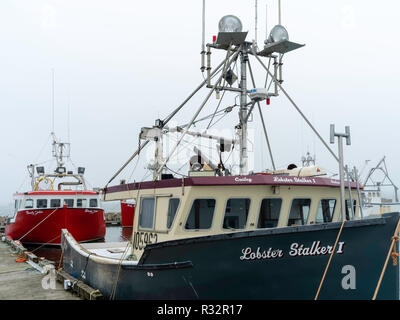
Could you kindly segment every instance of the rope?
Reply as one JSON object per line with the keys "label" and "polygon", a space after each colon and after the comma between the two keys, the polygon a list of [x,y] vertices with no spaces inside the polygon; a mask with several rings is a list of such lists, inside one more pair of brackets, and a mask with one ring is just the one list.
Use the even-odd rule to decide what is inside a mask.
{"label": "rope", "polygon": [[32,253],[36,251],[47,244],[48,244],[54,240],[60,237],[62,235],[59,235],[54,238],[43,244],[31,251],[29,252]]}
{"label": "rope", "polygon": [[117,274],[115,279],[113,285],[112,291],[109,299],[112,300],[116,299],[115,298],[115,297],[117,286],[118,281],[121,267],[122,263],[122,261],[124,258],[127,252],[127,250],[129,247],[129,242],[128,240],[127,245],[119,261],[118,266]]}
{"label": "rope", "polygon": [[392,238],[392,240],[382,271],[374,294],[371,300],[375,300],[381,285],[381,282],[383,278],[391,252],[392,252],[392,256],[393,260],[396,259],[396,264],[393,265],[397,265],[397,258],[398,254],[394,246],[395,242],[399,240],[398,234],[400,225],[400,220],[399,218],[394,234]]}
{"label": "rope", "polygon": [[322,278],[317,292],[315,296],[314,300],[317,300],[326,275],[327,271],[329,267],[334,253],[340,236],[345,222],[347,220],[343,220],[338,234],[332,251],[331,253],[327,264]]}
{"label": "rope", "polygon": [[42,220],[30,230],[26,233],[20,238],[17,240],[20,241],[22,239],[28,234],[32,231],[43,222],[48,218],[55,212],[56,212],[58,208],[57,208],[46,217]]}

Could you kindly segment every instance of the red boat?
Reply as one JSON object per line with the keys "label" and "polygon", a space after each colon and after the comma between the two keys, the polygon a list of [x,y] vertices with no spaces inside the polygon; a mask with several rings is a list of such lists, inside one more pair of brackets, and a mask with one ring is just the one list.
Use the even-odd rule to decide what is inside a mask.
{"label": "red boat", "polygon": [[[54,173],[45,173],[44,167],[29,165],[28,169],[31,179],[32,191],[28,192],[15,194],[15,216],[7,221],[5,232],[7,237],[29,244],[52,244],[59,245],[61,240],[61,229],[67,229],[80,243],[104,238],[106,231],[104,212],[100,205],[100,196],[98,192],[87,189],[83,175],[86,168],[79,167],[75,173],[71,171],[67,172],[63,162],[63,157],[69,157],[69,144],[57,142],[53,133],[53,155],[57,161],[57,167]],[[54,182],[59,181],[56,188]]]}
{"label": "red boat", "polygon": [[133,226],[133,222],[135,209],[135,203],[128,202],[127,200],[121,200],[121,223],[122,227],[131,227]]}

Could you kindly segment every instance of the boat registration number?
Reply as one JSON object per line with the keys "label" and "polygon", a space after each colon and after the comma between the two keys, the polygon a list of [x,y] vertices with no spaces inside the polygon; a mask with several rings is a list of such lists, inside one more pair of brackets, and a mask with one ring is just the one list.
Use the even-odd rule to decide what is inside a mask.
{"label": "boat registration number", "polygon": [[134,232],[133,239],[133,246],[135,249],[142,250],[147,244],[156,243],[157,243],[157,233],[145,232]]}

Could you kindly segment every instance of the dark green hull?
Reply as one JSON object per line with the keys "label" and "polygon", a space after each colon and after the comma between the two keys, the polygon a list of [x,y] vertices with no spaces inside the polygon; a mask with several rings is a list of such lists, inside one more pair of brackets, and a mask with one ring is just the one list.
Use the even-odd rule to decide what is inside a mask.
{"label": "dark green hull", "polygon": [[[329,246],[333,247],[342,223],[329,223],[329,224],[279,228],[227,234],[164,242],[147,246],[143,255],[137,266],[121,266],[115,298],[120,299],[314,299],[329,259]],[[383,214],[382,218],[346,222],[320,292],[318,299],[371,299],[376,289],[399,217],[398,213]],[[64,270],[79,279],[84,273],[84,281],[109,297],[118,271],[118,264],[98,263],[82,255],[72,247],[64,237]],[[399,299],[399,266],[394,266],[390,259],[376,299]]]}

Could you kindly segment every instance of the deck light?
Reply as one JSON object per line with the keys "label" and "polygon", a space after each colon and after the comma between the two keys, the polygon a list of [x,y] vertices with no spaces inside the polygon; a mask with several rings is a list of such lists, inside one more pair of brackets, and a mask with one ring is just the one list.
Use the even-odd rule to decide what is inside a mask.
{"label": "deck light", "polygon": [[85,170],[85,168],[83,167],[78,167],[78,174],[84,174]]}
{"label": "deck light", "polygon": [[42,174],[46,173],[45,172],[44,167],[42,166],[40,167],[36,167],[36,170],[39,175]]}
{"label": "deck light", "polygon": [[281,25],[275,25],[272,29],[268,38],[265,42],[266,44],[271,43],[272,43],[284,40],[289,40],[289,38],[287,30]]}
{"label": "deck light", "polygon": [[242,30],[242,24],[240,20],[240,19],[233,15],[227,15],[223,17],[222,17],[219,22],[219,32],[241,32]]}
{"label": "deck light", "polygon": [[64,167],[57,167],[55,171],[56,173],[61,174],[65,174],[66,172],[66,168]]}

